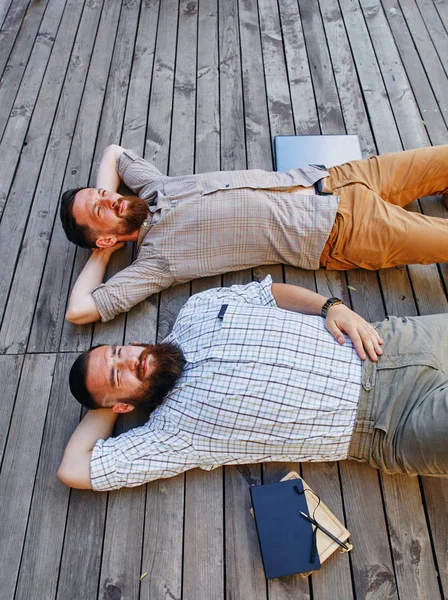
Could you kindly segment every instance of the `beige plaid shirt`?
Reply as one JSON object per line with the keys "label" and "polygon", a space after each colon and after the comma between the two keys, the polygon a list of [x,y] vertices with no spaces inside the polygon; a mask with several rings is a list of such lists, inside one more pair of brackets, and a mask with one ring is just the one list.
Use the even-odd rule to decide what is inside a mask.
{"label": "beige plaid shirt", "polygon": [[257,170],[219,172],[171,177],[162,175],[155,167],[128,149],[120,155],[117,167],[118,174],[126,185],[135,193],[149,202],[149,214],[140,231],[138,257],[131,265],[91,292],[104,323],[147,297],[168,287],[193,279],[261,265],[284,263],[308,269],[319,269],[319,259],[334,222],[338,205],[338,198],[334,196],[303,195],[297,192],[297,186],[311,186],[318,180],[328,175],[327,171],[315,166],[293,169],[286,173]]}

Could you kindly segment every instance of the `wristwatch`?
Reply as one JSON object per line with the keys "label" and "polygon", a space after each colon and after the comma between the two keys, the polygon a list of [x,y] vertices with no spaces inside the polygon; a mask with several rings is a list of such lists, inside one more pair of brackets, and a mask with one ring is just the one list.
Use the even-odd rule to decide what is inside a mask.
{"label": "wristwatch", "polygon": [[336,297],[330,297],[332,298],[328,298],[322,307],[321,312],[321,316],[325,319],[327,315],[328,309],[333,306],[345,303],[340,299]]}

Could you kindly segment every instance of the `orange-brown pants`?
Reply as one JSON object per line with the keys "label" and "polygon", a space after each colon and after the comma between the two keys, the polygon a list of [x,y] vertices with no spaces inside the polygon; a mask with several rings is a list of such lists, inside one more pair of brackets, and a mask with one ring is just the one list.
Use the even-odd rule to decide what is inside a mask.
{"label": "orange-brown pants", "polygon": [[448,145],[444,145],[376,156],[366,160],[354,161],[328,169],[330,176],[328,184],[333,194],[339,196],[340,201],[334,225],[324,248],[320,262],[326,269],[345,270],[358,267],[373,270],[402,264],[448,262],[448,219],[431,217],[407,211],[403,207],[418,198],[430,195],[439,195],[448,192]]}

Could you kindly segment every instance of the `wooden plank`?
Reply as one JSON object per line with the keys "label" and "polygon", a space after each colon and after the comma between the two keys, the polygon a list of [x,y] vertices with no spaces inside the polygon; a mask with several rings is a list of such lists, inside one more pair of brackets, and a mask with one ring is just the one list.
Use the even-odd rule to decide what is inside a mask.
{"label": "wooden plank", "polygon": [[[2,541],[2,593],[5,598],[13,598],[28,519],[28,514],[38,462],[43,430],[50,391],[55,360],[55,355],[26,356],[5,451],[5,455],[0,476],[0,503],[2,518],[0,522],[0,537]],[[30,398],[33,403],[33,410],[29,409]]]}
{"label": "wooden plank", "polygon": [[344,461],[339,464],[343,485],[343,493],[347,527],[352,533],[351,542],[355,545],[350,557],[353,571],[354,585],[357,597],[369,600],[388,598],[398,598],[398,594],[389,542],[378,474],[376,470],[366,465],[359,464],[354,461]]}
{"label": "wooden plank", "polygon": [[303,0],[299,0],[299,4],[310,67],[313,78],[314,89],[320,122],[322,131],[328,134],[344,132],[344,124],[339,105],[331,62],[319,13],[312,4]]}
{"label": "wooden plank", "polygon": [[[35,42],[39,27],[47,6],[47,0],[41,2],[33,3],[29,6],[24,19],[7,60],[6,67],[4,71],[5,61],[11,40],[15,36],[8,36],[5,49],[1,51],[0,60],[0,72],[3,71],[3,76],[0,81],[0,106],[2,106],[2,111],[0,114],[0,137],[2,136],[6,125],[9,114]],[[57,0],[49,0],[50,6]]]}
{"label": "wooden plank", "polygon": [[146,138],[145,158],[152,163],[163,173],[167,173],[168,167],[168,156],[171,122],[172,99],[174,79],[174,69],[176,45],[174,41],[176,37],[179,0],[165,0],[160,6],[155,59],[147,128]]}
{"label": "wooden plank", "polygon": [[259,6],[260,28],[261,34],[265,83],[266,88],[271,136],[294,134],[295,130],[292,117],[291,102],[285,60],[285,53],[283,44],[278,6],[269,0],[259,0]]}
{"label": "wooden plank", "polygon": [[219,42],[220,108],[221,130],[221,170],[236,170],[246,168],[245,139],[241,70],[241,52],[239,42],[238,0],[226,0],[226,2],[219,2]]}
{"label": "wooden plank", "polygon": [[[56,46],[59,80],[54,81],[53,95],[50,102],[50,108],[56,106],[59,92],[65,72],[64,66],[67,62],[76,27],[71,35],[59,35],[55,42],[65,3],[58,3],[54,10],[51,5],[45,14],[39,31],[26,69],[8,119],[0,147],[0,177],[3,183],[2,196],[0,200],[0,217],[2,216],[3,210],[14,175],[33,111],[44,79],[44,86],[48,84],[49,78],[48,74],[44,77],[49,59],[53,52],[53,47]],[[80,14],[81,10],[77,9],[73,17],[73,23],[77,21],[75,14]],[[66,53],[68,58],[63,60]],[[53,116],[50,112],[49,119]],[[58,57],[60,51],[62,56]]]}
{"label": "wooden plank", "polygon": [[320,132],[310,71],[300,15],[297,3],[281,1],[279,6],[284,44],[289,82],[289,87],[295,123],[295,131],[297,135],[310,134],[319,134]]}
{"label": "wooden plank", "polygon": [[400,597],[407,597],[409,593],[414,597],[431,600],[438,598],[440,593],[435,565],[426,523],[423,513],[421,497],[417,478],[407,477],[403,475],[391,475],[381,474],[383,484],[387,518],[392,546],[398,587]]}
{"label": "wooden plank", "polygon": [[9,10],[13,0],[2,0],[0,3],[0,28],[4,27],[3,26],[3,22]]}
{"label": "wooden plank", "polygon": [[[59,600],[66,600],[70,598],[96,598],[98,592],[104,530],[104,517],[107,501],[107,494],[88,491],[71,490],[70,499],[57,592],[55,598]],[[113,588],[109,591],[114,592]]]}
{"label": "wooden plank", "polygon": [[[0,346],[4,352],[23,352],[26,348],[50,237],[54,224],[59,192],[70,146],[70,135],[75,124],[95,33],[101,11],[101,4],[86,8],[81,20],[78,36],[72,51],[74,38],[66,32],[72,29],[70,24],[77,23],[81,16],[81,9],[74,3],[71,9],[65,11],[58,36],[55,43],[55,50],[50,61],[36,109],[36,117],[30,127],[29,137],[41,136],[45,139],[42,129],[49,129],[42,117],[52,118],[49,108],[56,110],[56,100],[52,100],[52,93],[57,99],[58,91],[62,90],[38,181],[25,197],[13,196],[17,225],[25,227],[24,237],[0,333]],[[18,248],[13,248],[5,258],[2,268],[9,273],[13,272]],[[25,170],[31,159],[38,160],[45,149],[43,143],[39,141],[38,156],[29,155],[19,172],[21,177],[26,177]],[[1,227],[6,227],[15,216],[8,205],[7,220]],[[71,53],[72,57],[70,71],[64,83],[64,75]],[[27,216],[23,208],[32,201],[31,210]],[[7,289],[8,279],[3,277],[3,286]],[[18,186],[27,185],[16,178]],[[18,304],[16,298],[22,298]]]}
{"label": "wooden plank", "polygon": [[388,99],[372,43],[359,4],[350,0],[341,0],[340,6],[347,32],[364,99],[368,113],[378,153],[392,152],[400,147],[400,139],[397,133],[394,117]]}
{"label": "wooden plank", "polygon": [[446,57],[448,56],[448,35],[447,31],[448,25],[448,11],[447,4],[444,0],[433,2],[433,0],[417,0],[420,12],[432,39],[433,43],[437,50],[440,59],[447,73]]}
{"label": "wooden plank", "polygon": [[[426,132],[404,68],[392,37],[379,0],[361,0],[361,5],[369,33],[371,37],[381,72],[389,98],[399,132],[403,147],[407,149],[429,145],[427,139]],[[401,149],[401,145],[397,145],[396,150]]]}
{"label": "wooden plank", "polygon": [[16,598],[32,598],[37,588],[42,598],[54,598],[58,581],[60,561],[64,537],[70,490],[56,479],[56,475],[62,456],[63,449],[79,421],[81,408],[71,395],[67,389],[68,374],[76,355],[70,354],[61,354],[57,356],[54,376],[42,441],[42,447],[35,482],[26,535],[16,591]]}
{"label": "wooden plank", "polygon": [[[368,116],[356,70],[340,9],[338,3],[333,0],[321,0],[319,3],[321,11],[325,34],[332,63],[337,92],[343,116],[345,127],[340,133],[358,134],[363,156],[368,157],[377,154]],[[326,132],[324,125],[322,129]]]}
{"label": "wooden plank", "polygon": [[11,418],[14,408],[18,383],[23,361],[23,357],[15,356],[5,356],[0,358],[0,380],[3,386],[1,403],[2,411],[2,419],[0,425],[0,465],[1,465],[6,442],[9,430]]}
{"label": "wooden plank", "polygon": [[[105,3],[101,14],[100,23],[94,47],[74,133],[70,134],[72,141],[68,160],[62,190],[83,186],[88,181],[90,168],[108,75],[111,57],[120,14],[120,3]],[[33,351],[57,350],[61,342],[61,349],[68,351],[81,351],[89,348],[92,329],[80,326],[76,328],[76,343],[70,345],[61,340],[61,333],[63,329],[65,309],[75,253],[75,246],[67,240],[58,220],[53,230],[42,280],[29,342],[29,346]],[[88,251],[84,251],[85,261],[89,255]],[[76,269],[81,266],[76,262]]]}
{"label": "wooden plank", "polygon": [[255,168],[272,169],[272,153],[269,126],[265,83],[261,74],[263,70],[263,64],[257,3],[255,0],[239,0],[239,9],[241,53],[244,103],[244,115],[246,136],[247,164],[249,169]]}
{"label": "wooden plank", "polygon": [[220,144],[219,81],[218,16],[217,0],[207,0],[199,2],[198,24],[197,88],[196,117],[195,173],[200,173],[212,170],[219,170],[220,164]]}
{"label": "wooden plank", "polygon": [[[421,108],[421,114],[428,134],[433,144],[444,144],[447,140],[446,125],[448,121],[448,79],[436,52],[414,0],[408,0],[401,9],[397,0],[383,0],[384,11],[391,29],[410,83],[418,104]],[[412,30],[412,37],[408,28],[408,27]]]}
{"label": "wooden plank", "polygon": [[[0,74],[2,75],[10,54],[26,13],[30,0],[14,0],[9,3],[9,7],[6,6],[6,2],[3,3],[1,12],[3,21],[0,32]],[[38,23],[35,25],[38,27]]]}
{"label": "wooden plank", "polygon": [[158,480],[147,485],[147,498],[145,518],[144,545],[141,572],[149,574],[141,581],[140,600],[152,600],[156,598],[181,598],[181,584],[182,542],[179,546],[179,540],[182,540],[183,530],[184,500],[184,474],[176,477]]}
{"label": "wooden plank", "polygon": [[169,158],[169,175],[179,175],[192,173],[194,169],[196,106],[196,65],[198,6],[196,0],[179,0],[179,13],[176,64],[174,83],[171,138]]}
{"label": "wooden plank", "polygon": [[448,506],[448,479],[429,477],[422,477],[425,502],[428,514],[432,541],[435,551],[436,567],[442,591],[442,598],[446,598],[448,594],[448,541],[446,517]]}

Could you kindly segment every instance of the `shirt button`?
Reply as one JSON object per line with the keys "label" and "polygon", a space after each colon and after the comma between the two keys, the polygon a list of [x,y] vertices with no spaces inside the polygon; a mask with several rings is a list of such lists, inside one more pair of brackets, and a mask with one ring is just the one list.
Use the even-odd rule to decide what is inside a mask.
{"label": "shirt button", "polygon": [[148,225],[147,221],[144,221],[143,224],[144,227],[147,227]]}
{"label": "shirt button", "polygon": [[230,187],[230,184],[225,184],[225,187],[228,188]]}
{"label": "shirt button", "polygon": [[172,200],[171,201],[171,205],[173,206],[177,206],[178,202],[178,200],[174,199]]}
{"label": "shirt button", "polygon": [[368,391],[369,390],[372,388],[372,385],[370,381],[367,381],[364,385],[364,389]]}

